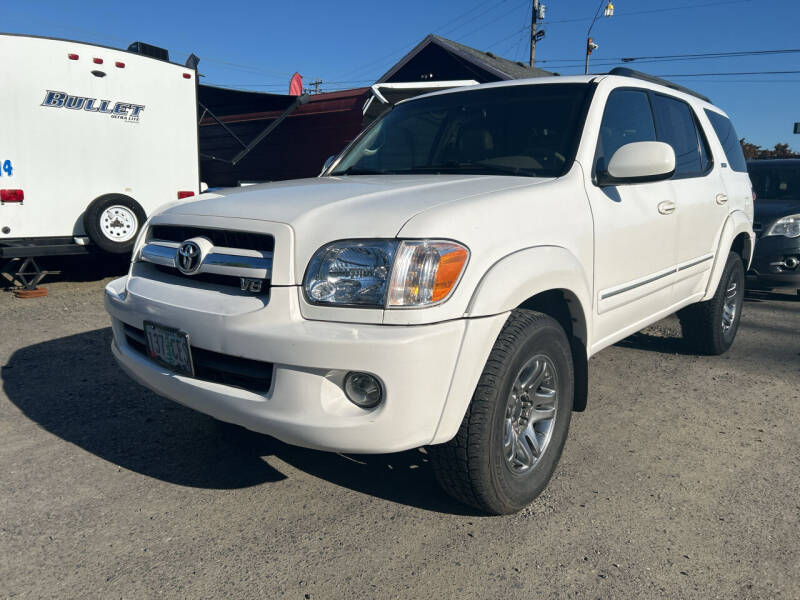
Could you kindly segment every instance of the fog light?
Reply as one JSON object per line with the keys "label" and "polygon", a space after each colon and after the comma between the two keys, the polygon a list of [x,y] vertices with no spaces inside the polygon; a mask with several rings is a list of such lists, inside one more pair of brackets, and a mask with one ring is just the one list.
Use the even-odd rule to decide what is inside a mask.
{"label": "fog light", "polygon": [[346,376],[344,384],[345,392],[349,400],[361,408],[368,409],[376,407],[383,400],[383,390],[380,382],[375,376],[365,373],[351,372]]}

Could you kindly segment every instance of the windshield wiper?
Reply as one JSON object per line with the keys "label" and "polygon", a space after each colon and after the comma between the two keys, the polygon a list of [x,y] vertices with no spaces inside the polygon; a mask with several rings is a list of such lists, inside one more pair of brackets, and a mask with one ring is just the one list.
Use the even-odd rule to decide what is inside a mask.
{"label": "windshield wiper", "polygon": [[358,167],[353,166],[349,168],[342,172],[337,172],[331,173],[332,176],[345,175],[366,175],[387,174],[387,171]]}
{"label": "windshield wiper", "polygon": [[451,165],[458,167],[475,167],[500,173],[521,176],[526,176],[530,177],[535,175],[530,173],[522,172],[520,168],[502,165],[488,164],[477,161],[460,161],[458,162],[449,163],[446,167]]}
{"label": "windshield wiper", "polygon": [[476,161],[452,161],[439,165],[418,165],[409,170],[411,172],[456,173],[465,171],[464,169],[474,168],[491,173],[497,173],[510,175],[532,177],[536,175],[528,172],[522,172],[519,168],[500,165],[496,165],[488,164]]}

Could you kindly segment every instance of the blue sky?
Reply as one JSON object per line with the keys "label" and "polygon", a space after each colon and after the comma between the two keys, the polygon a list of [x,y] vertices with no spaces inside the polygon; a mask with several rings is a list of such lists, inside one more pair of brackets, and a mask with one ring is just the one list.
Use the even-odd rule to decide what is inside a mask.
{"label": "blue sky", "polygon": [[[179,1],[116,3],[83,0],[79,3],[47,0],[26,0],[4,6],[1,31],[59,37],[123,47],[136,39],[168,48],[173,60],[183,61],[190,51],[199,56],[204,82],[285,94],[291,74],[298,70],[307,82],[320,77],[326,90],[369,85],[430,32],[516,60],[527,60],[526,27],[530,20],[530,0],[463,0],[459,2],[408,0],[401,2],[307,1],[303,2]],[[614,17],[597,20],[592,33],[599,47],[591,57],[597,72],[611,68],[620,58],[739,51],[800,49],[800,0],[616,0]],[[740,135],[764,147],[785,141],[800,151],[800,136],[792,133],[793,122],[800,120],[800,52],[787,54],[635,63],[628,65],[658,75],[672,75],[674,80],[703,92],[732,116]],[[600,0],[543,0],[547,6],[546,37],[537,47],[537,65],[565,74],[582,73],[586,31]],[[798,73],[683,77],[679,75],[763,71],[799,71]]]}

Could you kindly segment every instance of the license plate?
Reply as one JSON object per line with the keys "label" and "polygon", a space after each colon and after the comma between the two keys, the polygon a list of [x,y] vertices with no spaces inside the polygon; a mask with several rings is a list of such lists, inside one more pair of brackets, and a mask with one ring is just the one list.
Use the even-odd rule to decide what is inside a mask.
{"label": "license plate", "polygon": [[147,352],[149,357],[178,373],[190,375],[194,373],[188,333],[146,321],[144,327],[146,339]]}

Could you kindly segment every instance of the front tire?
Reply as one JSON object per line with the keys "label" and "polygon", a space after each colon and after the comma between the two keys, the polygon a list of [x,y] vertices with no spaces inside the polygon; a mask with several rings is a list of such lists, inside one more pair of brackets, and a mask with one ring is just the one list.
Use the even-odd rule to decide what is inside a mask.
{"label": "front tire", "polygon": [[145,212],[137,202],[130,197],[120,194],[109,194],[98,198],[91,203],[83,215],[84,227],[91,241],[104,251],[116,254],[122,254],[131,251],[140,230],[146,219]]}
{"label": "front tire", "polygon": [[559,460],[568,432],[574,397],[574,372],[570,345],[564,330],[553,318],[538,312],[518,309],[511,313],[495,343],[458,432],[452,441],[429,448],[435,474],[442,488],[456,500],[492,514],[513,514],[533,501],[547,485]]}
{"label": "front tire", "polygon": [[691,305],[678,312],[684,338],[700,353],[711,355],[721,355],[730,348],[735,338],[740,322],[745,289],[745,274],[742,259],[738,254],[730,252],[714,297],[707,301]]}

